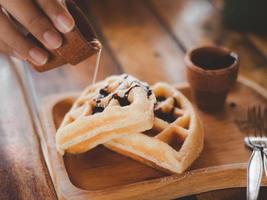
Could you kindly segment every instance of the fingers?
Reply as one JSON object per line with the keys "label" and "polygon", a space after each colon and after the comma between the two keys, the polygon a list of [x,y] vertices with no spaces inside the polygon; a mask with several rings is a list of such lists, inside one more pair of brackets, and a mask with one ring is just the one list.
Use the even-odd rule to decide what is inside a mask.
{"label": "fingers", "polygon": [[72,30],[75,24],[74,20],[72,17],[63,5],[57,0],[36,0],[39,6],[50,19],[54,25],[60,32],[65,33],[66,33]]}
{"label": "fingers", "polygon": [[63,41],[61,36],[47,17],[31,0],[1,0],[0,2],[3,7],[15,18],[27,29],[40,41],[48,48],[51,49],[55,49],[61,46]]}
{"label": "fingers", "polygon": [[[8,46],[7,53],[13,52],[17,52],[16,54],[20,55],[23,58],[29,60],[35,64],[38,65],[43,65],[47,62],[48,58],[48,56],[47,52],[46,52],[40,48],[35,46],[34,44],[29,41],[20,33],[17,30],[7,17],[3,12],[4,11],[0,10],[0,28],[1,26],[0,35],[0,40],[6,44],[6,46]],[[11,50],[8,49],[13,49]]]}
{"label": "fingers", "polygon": [[25,59],[29,60],[37,65],[44,65],[48,59],[48,54],[45,50],[38,47],[32,42],[30,41],[18,31],[1,9],[3,7],[14,18],[36,37],[47,49],[57,49],[62,45],[63,41],[60,32],[66,33],[72,30],[75,24],[74,20],[65,7],[57,0],[0,0],[0,51]]}

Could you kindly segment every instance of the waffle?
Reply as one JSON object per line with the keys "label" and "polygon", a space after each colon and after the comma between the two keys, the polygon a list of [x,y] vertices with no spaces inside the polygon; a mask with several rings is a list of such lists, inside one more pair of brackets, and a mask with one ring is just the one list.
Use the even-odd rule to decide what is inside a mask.
{"label": "waffle", "polygon": [[100,144],[103,144],[125,134],[141,132],[152,128],[154,119],[153,108],[156,101],[155,97],[147,84],[142,82],[131,76],[127,75],[122,75],[118,76],[112,76],[103,81],[88,87],[74,103],[71,109],[65,116],[56,134],[56,144],[58,152],[63,155],[66,152],[75,154],[82,153],[91,149]]}
{"label": "waffle", "polygon": [[151,88],[157,99],[154,109],[155,116],[154,121],[154,125],[152,130],[141,133],[128,134],[114,139],[104,144],[108,148],[116,152],[127,156],[158,169],[171,173],[181,173],[185,171],[201,153],[203,146],[203,134],[204,132],[201,124],[190,102],[186,98],[186,97],[170,85],[163,83],[158,83]]}

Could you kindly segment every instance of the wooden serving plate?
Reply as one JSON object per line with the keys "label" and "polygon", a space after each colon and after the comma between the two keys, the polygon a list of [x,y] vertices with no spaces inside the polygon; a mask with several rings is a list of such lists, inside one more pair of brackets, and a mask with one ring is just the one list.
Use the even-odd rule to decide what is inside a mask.
{"label": "wooden serving plate", "polygon": [[[251,152],[244,146],[243,140],[244,134],[240,132],[235,121],[239,119],[244,119],[248,106],[259,105],[267,106],[267,91],[254,83],[241,78],[233,89],[229,95],[223,112],[215,114],[210,114],[198,111],[205,128],[205,146],[201,155],[188,171],[183,174],[173,175],[169,175],[139,163],[131,159],[118,154],[100,146],[86,153],[78,155],[66,155],[63,157],[58,154],[55,147],[55,133],[64,115],[69,109],[75,99],[75,95],[71,94],[49,97],[44,103],[42,118],[45,130],[45,134],[42,142],[45,146],[45,158],[58,196],[60,200],[73,200],[136,199],[171,199],[184,196],[220,189],[246,186],[246,164],[249,158]],[[176,87],[181,91],[191,100],[190,88],[186,85]],[[267,186],[267,179],[263,178],[262,185]]]}

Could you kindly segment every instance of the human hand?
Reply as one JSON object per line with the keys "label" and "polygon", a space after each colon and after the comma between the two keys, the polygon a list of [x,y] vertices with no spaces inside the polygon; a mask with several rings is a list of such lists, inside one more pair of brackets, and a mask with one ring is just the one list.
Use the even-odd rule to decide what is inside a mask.
{"label": "human hand", "polygon": [[62,38],[61,33],[66,33],[72,30],[75,24],[75,23],[72,17],[61,3],[57,0],[0,0],[0,5],[3,9],[0,9],[0,52],[25,60],[29,60],[33,63],[40,66],[45,64],[48,60],[48,51],[37,46],[21,33],[15,25],[13,21],[7,16],[6,12],[19,22],[24,27],[48,49],[56,49],[61,46],[63,41]]}

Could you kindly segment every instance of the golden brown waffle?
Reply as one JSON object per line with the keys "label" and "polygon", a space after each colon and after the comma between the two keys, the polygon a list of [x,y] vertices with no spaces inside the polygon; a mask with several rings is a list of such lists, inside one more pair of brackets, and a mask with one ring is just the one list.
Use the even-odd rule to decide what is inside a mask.
{"label": "golden brown waffle", "polygon": [[108,148],[119,153],[130,157],[141,162],[164,171],[174,173],[181,173],[185,171],[201,153],[203,146],[203,142],[204,132],[201,124],[191,104],[184,95],[168,84],[162,83],[158,83],[151,88],[157,99],[157,102],[154,109],[155,116],[153,129],[142,133],[126,134],[104,144]]}
{"label": "golden brown waffle", "polygon": [[156,101],[155,97],[147,84],[142,82],[131,76],[127,75],[122,75],[118,76],[112,76],[103,81],[96,84],[85,89],[81,96],[77,99],[69,112],[65,116],[56,134],[56,142],[58,151],[62,154],[65,152],[72,153],[81,153],[89,150],[100,144],[104,143],[122,135],[131,133],[142,132],[152,128],[154,116],[153,111],[153,107]]}

